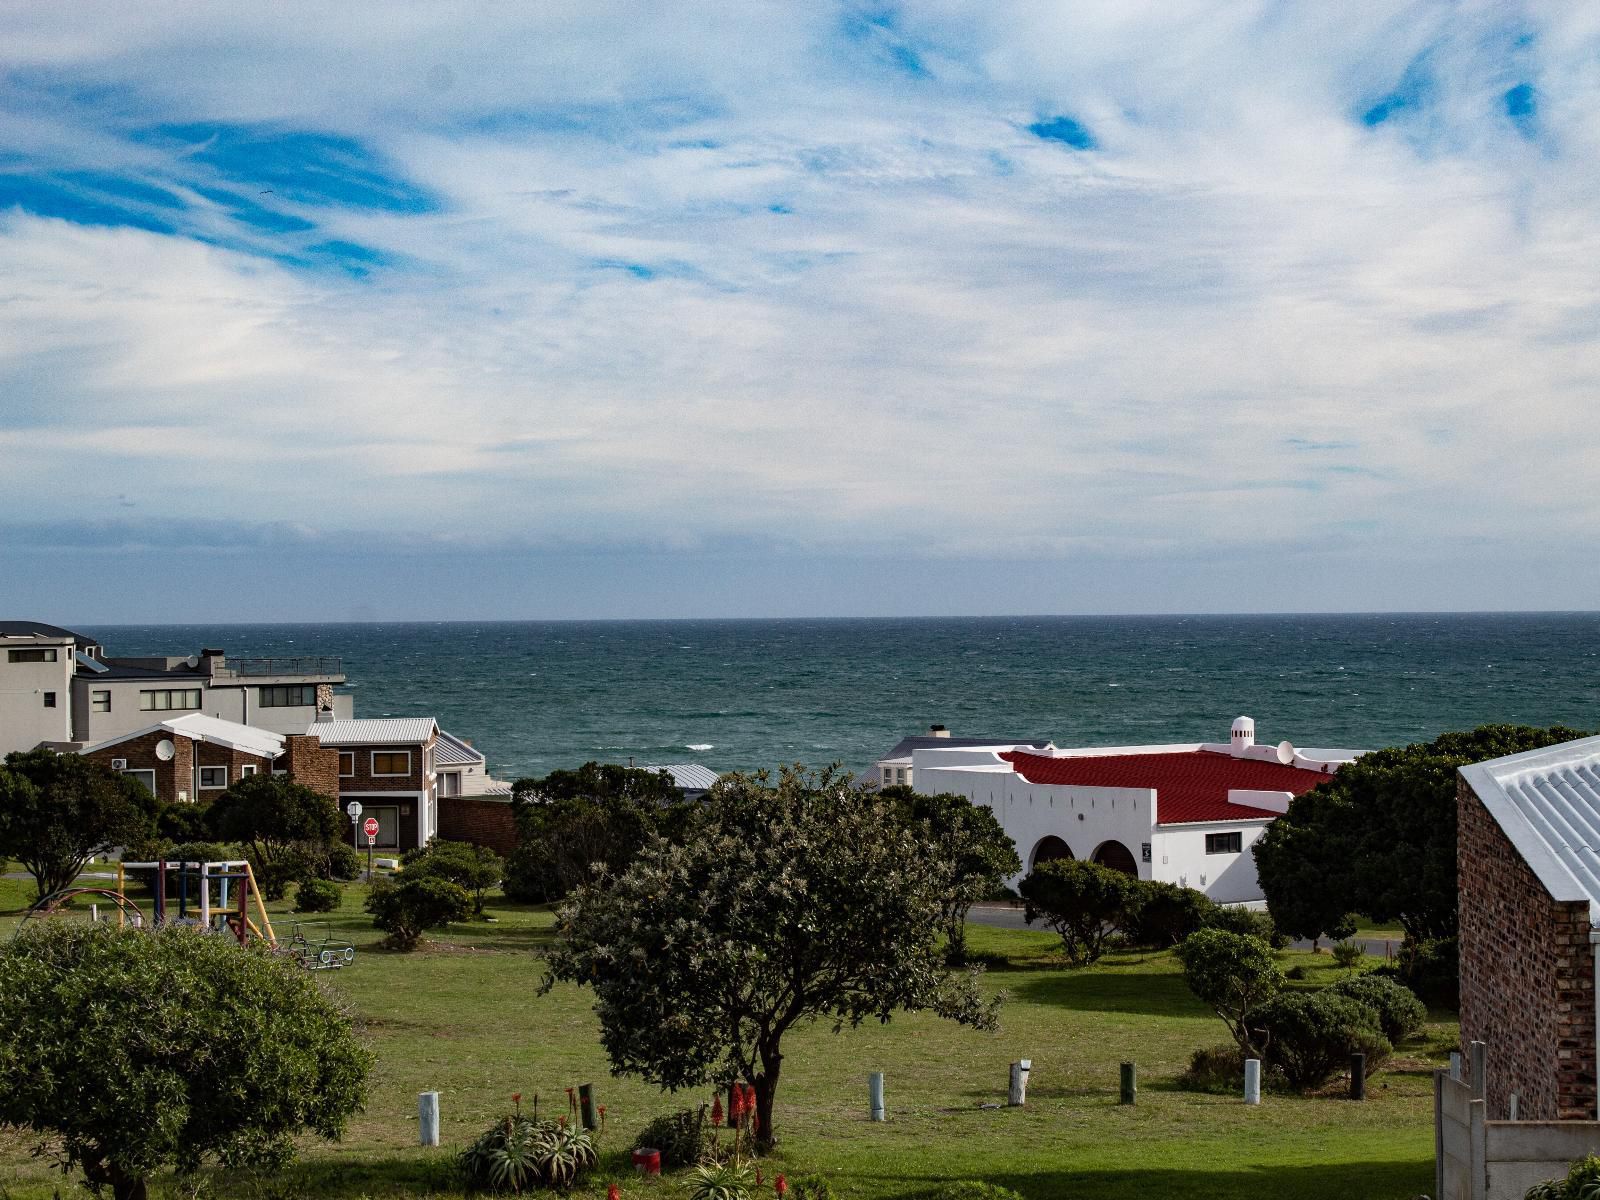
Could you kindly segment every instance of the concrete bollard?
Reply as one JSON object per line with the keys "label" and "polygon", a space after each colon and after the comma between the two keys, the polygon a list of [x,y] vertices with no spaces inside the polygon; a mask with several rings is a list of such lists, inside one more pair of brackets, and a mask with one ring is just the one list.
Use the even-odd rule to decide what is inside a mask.
{"label": "concrete bollard", "polygon": [[886,1111],[884,1095],[884,1076],[882,1072],[874,1072],[869,1074],[869,1108],[870,1120],[874,1122],[886,1122]]}
{"label": "concrete bollard", "polygon": [[418,1094],[420,1145],[427,1147],[436,1147],[440,1145],[440,1125],[439,1092],[431,1091]]}
{"label": "concrete bollard", "polygon": [[1031,1070],[1031,1059],[1022,1059],[1010,1064],[1010,1081],[1008,1095],[1008,1106],[1025,1106],[1028,1077]]}
{"label": "concrete bollard", "polygon": [[1245,1059],[1244,1068],[1244,1102],[1248,1105],[1259,1105],[1261,1097],[1261,1062],[1258,1058]]}
{"label": "concrete bollard", "polygon": [[1134,1105],[1136,1101],[1136,1066],[1134,1062],[1125,1061],[1120,1064],[1120,1088],[1119,1103],[1123,1105]]}
{"label": "concrete bollard", "polygon": [[1462,1080],[1462,1056],[1459,1051],[1451,1051],[1449,1057],[1449,1074],[1450,1078],[1458,1082]]}
{"label": "concrete bollard", "polygon": [[1350,1066],[1350,1099],[1360,1101],[1365,1100],[1366,1066],[1366,1055],[1359,1052],[1351,1055]]}

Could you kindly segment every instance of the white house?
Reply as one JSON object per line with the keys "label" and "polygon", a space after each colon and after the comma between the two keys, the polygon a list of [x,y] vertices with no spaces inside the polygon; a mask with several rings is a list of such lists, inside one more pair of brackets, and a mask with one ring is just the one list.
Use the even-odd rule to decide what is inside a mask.
{"label": "white house", "polygon": [[1016,844],[1026,869],[1010,882],[1014,885],[1040,862],[1063,857],[1086,858],[1141,877],[1196,888],[1221,904],[1262,901],[1250,847],[1270,822],[1287,810],[1289,801],[1327,779],[1360,752],[1341,750],[1297,750],[1286,741],[1276,746],[1255,746],[1253,720],[1242,716],[1233,723],[1229,742],[1065,749],[919,748],[912,753],[917,790],[926,794],[956,793],[991,808]]}

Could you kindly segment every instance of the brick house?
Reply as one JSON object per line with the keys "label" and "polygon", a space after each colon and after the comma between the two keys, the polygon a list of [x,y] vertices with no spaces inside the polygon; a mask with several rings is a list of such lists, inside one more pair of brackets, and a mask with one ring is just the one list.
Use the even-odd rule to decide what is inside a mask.
{"label": "brick house", "polygon": [[1521,1120],[1596,1120],[1597,923],[1600,901],[1600,737],[1592,737],[1463,767],[1458,782],[1458,890],[1462,1045],[1481,1039],[1489,1045],[1484,1095],[1490,1119],[1506,1118],[1514,1094]]}
{"label": "brick house", "polygon": [[[338,751],[338,793],[342,810],[353,800],[362,803],[362,822],[371,817],[380,823],[375,849],[399,852],[422,845],[439,833],[438,774],[435,758],[441,730],[433,717],[336,720],[329,715],[312,723],[306,732],[317,737],[321,745]],[[352,830],[352,843],[364,849],[367,843]]]}
{"label": "brick house", "polygon": [[136,777],[156,796],[166,803],[207,803],[241,779],[260,773],[286,774],[293,780],[335,800],[338,794],[337,753],[323,748],[316,736],[286,735],[196,713],[164,720],[85,747],[79,753],[110,768]]}

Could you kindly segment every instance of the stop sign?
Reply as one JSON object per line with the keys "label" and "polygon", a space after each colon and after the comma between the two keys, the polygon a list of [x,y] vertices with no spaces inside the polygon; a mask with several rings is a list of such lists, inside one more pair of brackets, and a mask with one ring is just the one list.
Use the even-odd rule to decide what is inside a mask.
{"label": "stop sign", "polygon": [[367,817],[363,825],[363,832],[370,838],[375,838],[379,831],[379,821],[374,817]]}

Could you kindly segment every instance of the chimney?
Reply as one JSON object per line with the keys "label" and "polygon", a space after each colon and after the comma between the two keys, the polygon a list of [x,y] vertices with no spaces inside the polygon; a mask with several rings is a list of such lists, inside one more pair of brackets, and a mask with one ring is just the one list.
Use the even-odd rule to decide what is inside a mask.
{"label": "chimney", "polygon": [[1255,725],[1253,719],[1248,716],[1241,715],[1232,722],[1230,741],[1231,752],[1237,756],[1241,756],[1255,745]]}
{"label": "chimney", "polygon": [[331,706],[320,708],[317,713],[316,723],[325,723],[332,722],[335,718]]}
{"label": "chimney", "polygon": [[938,738],[948,738],[951,734],[945,725],[941,724],[934,724],[930,726],[929,735]]}

